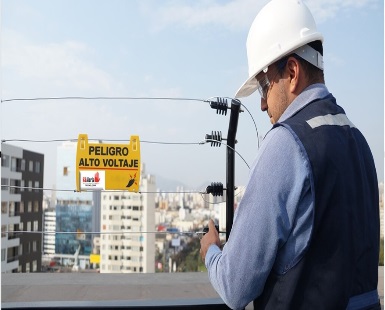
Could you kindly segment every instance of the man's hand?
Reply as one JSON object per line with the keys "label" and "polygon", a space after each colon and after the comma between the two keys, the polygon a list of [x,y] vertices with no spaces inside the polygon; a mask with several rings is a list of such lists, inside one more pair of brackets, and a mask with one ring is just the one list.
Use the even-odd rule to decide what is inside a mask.
{"label": "man's hand", "polygon": [[219,235],[215,227],[213,220],[210,220],[208,225],[209,229],[209,230],[202,238],[200,242],[201,244],[200,254],[203,261],[205,261],[205,257],[207,252],[210,245],[215,244],[220,248],[220,244]]}

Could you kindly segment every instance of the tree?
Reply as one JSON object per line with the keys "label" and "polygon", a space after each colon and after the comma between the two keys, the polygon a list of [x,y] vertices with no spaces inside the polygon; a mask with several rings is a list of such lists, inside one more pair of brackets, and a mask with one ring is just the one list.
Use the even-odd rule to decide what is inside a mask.
{"label": "tree", "polygon": [[205,271],[206,269],[202,260],[200,256],[200,241],[198,237],[193,237],[187,244],[184,249],[174,256],[173,260],[176,262],[178,272],[190,272]]}

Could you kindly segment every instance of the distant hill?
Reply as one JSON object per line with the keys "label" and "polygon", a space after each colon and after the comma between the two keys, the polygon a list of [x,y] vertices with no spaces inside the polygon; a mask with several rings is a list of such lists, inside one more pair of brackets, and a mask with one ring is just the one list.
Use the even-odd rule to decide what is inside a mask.
{"label": "distant hill", "polygon": [[183,187],[183,189],[187,191],[194,190],[205,190],[208,185],[210,185],[210,182],[208,181],[202,184],[198,185],[188,185],[180,181],[171,179],[165,178],[159,175],[156,175],[156,185],[157,189],[164,191],[174,191],[179,187]]}
{"label": "distant hill", "polygon": [[159,189],[163,191],[174,191],[178,188],[176,187],[183,187],[184,189],[188,189],[188,187],[183,183],[177,180],[173,180],[171,179],[165,178],[159,175],[156,175],[156,185],[157,189]]}

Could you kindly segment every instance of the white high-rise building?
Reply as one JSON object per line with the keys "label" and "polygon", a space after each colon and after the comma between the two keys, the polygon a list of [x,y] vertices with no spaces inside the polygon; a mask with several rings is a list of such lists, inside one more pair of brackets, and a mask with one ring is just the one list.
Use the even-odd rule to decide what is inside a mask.
{"label": "white high-rise building", "polygon": [[56,221],[56,213],[55,208],[49,208],[45,210],[44,211],[44,218],[43,222],[44,228],[44,233],[45,231],[43,242],[43,247],[44,252],[43,253],[51,256],[55,254],[55,243]]}
{"label": "white high-rise building", "polygon": [[136,193],[124,191],[110,191],[102,192],[101,203],[101,227],[100,250],[100,273],[151,273],[155,272],[155,233],[151,233],[155,231],[155,194],[156,188],[155,177],[150,175],[146,175],[143,164],[142,169],[140,185],[140,193]]}

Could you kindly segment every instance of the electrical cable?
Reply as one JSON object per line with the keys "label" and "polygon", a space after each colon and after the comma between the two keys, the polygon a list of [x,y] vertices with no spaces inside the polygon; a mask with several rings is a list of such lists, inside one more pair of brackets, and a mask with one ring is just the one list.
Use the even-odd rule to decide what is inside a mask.
{"label": "electrical cable", "polygon": [[[123,96],[119,97],[107,96],[98,96],[94,97],[78,96],[64,96],[62,97],[45,97],[23,98],[17,98],[1,99],[0,102],[2,103],[18,101],[34,101],[57,100],[162,100],[185,101],[192,101],[205,102],[210,103],[211,99],[217,99],[221,98],[233,100],[235,98],[227,97],[213,96],[207,99],[194,98],[176,97],[143,97]],[[256,130],[258,142],[258,149],[259,147],[259,135],[256,123],[251,113],[245,105],[241,103],[241,104],[249,114],[254,124]]]}
{"label": "electrical cable", "polygon": [[[88,232],[78,231],[74,232],[74,231],[70,232],[66,231],[65,232],[61,231],[20,231],[14,230],[16,231],[2,231],[2,234],[37,234],[46,235],[69,234],[75,234],[79,235],[83,234],[88,235],[93,235],[97,234],[104,235],[114,235],[137,234],[169,234],[188,235],[192,235],[196,234],[198,235],[204,233],[203,231],[177,231],[179,232],[169,231],[114,231],[92,232]],[[225,232],[218,232],[221,233],[227,233]]]}
{"label": "electrical cable", "polygon": [[[105,190],[83,191],[77,191],[76,189],[72,190],[68,189],[59,189],[49,188],[31,187],[21,186],[5,185],[1,185],[1,188],[17,189],[24,190],[29,190],[34,191],[41,190],[45,191],[64,192],[75,192],[79,193],[98,192],[126,192],[128,191],[120,190]],[[193,190],[189,191],[145,191],[131,192],[129,193],[146,194],[155,194],[159,193],[159,194],[163,193],[168,194],[174,193],[179,194],[190,194],[188,193],[195,194],[193,193],[202,194],[206,194],[206,192],[202,191]]]}
{"label": "electrical cable", "polygon": [[257,144],[259,150],[260,147],[260,143],[259,134],[256,123],[251,113],[245,105],[241,103],[241,106],[243,106],[249,114],[252,119],[253,122],[256,130],[257,138]]}
{"label": "electrical cable", "polygon": [[[205,139],[205,140],[197,142],[173,142],[151,141],[143,140],[139,141],[142,143],[161,144],[170,145],[168,144],[179,145],[201,145],[205,144],[209,142],[213,142],[220,143],[226,146],[236,152],[238,156],[242,159],[250,170],[250,166],[239,152],[230,146],[225,143],[216,140],[210,139]],[[0,143],[12,142],[38,142],[36,143],[45,142],[54,142],[77,141],[77,139],[61,140],[57,139],[53,140],[40,140],[18,139],[4,139],[0,141],[2,142]],[[128,141],[126,140],[108,140],[110,139],[105,140],[99,139],[90,139],[88,140],[109,141]]]}
{"label": "electrical cable", "polygon": [[[21,139],[3,139],[2,138],[1,143],[14,142],[24,142],[41,143],[62,142],[76,142],[79,140],[77,139],[72,138],[70,139],[55,139],[43,140]],[[202,144],[202,142],[172,142],[158,141],[140,140],[140,143],[158,144],[173,145],[195,145]],[[87,140],[100,141],[122,142],[126,142],[130,140],[128,139],[100,139],[90,138]]]}
{"label": "electrical cable", "polygon": [[205,139],[205,143],[210,142],[214,142],[222,144],[234,151],[244,162],[249,169],[250,169],[250,166],[249,165],[239,152],[232,147],[228,145],[227,144],[217,140],[209,139]]}
{"label": "electrical cable", "polygon": [[[213,98],[223,98],[221,97],[211,97],[205,100],[201,99],[191,98],[156,97],[39,97],[37,98],[19,98],[1,99],[1,102],[26,101],[51,100],[73,100],[77,99],[88,100],[160,100],[182,100],[193,101],[208,102]],[[249,169],[251,168],[240,153],[232,147],[223,142],[210,139],[198,142],[173,142],[155,141],[141,140],[142,143],[173,145],[201,145],[210,142],[214,142],[223,144],[234,151],[244,162]],[[42,140],[20,139],[3,139],[0,143],[13,142],[33,142],[37,143],[58,142],[63,142],[68,141],[75,142],[79,139],[58,139]],[[68,192],[77,192],[76,190],[44,188],[27,187],[3,185],[2,188],[5,187],[17,189],[32,190],[36,191],[37,190],[59,191]],[[208,193],[201,191],[175,192],[168,192],[162,191],[162,193],[197,193],[201,194],[203,200],[208,203],[204,198],[203,195]],[[258,142],[258,148],[259,146],[259,142],[257,126],[252,115],[248,109],[241,103],[252,118],[256,129]],[[128,141],[121,139],[91,139],[89,140],[106,141]],[[139,194],[150,193],[160,193],[158,192],[150,192],[138,191]],[[223,97],[232,100],[234,98],[227,97]],[[109,192],[108,190],[103,192]],[[224,201],[217,203],[223,203]]]}
{"label": "electrical cable", "polygon": [[194,101],[205,102],[205,99],[194,98],[190,98],[168,97],[139,97],[123,96],[119,97],[99,96],[94,97],[78,96],[65,96],[63,97],[47,97],[25,98],[17,98],[1,99],[1,102],[28,101],[35,101],[58,100],[164,100],[187,101]]}

